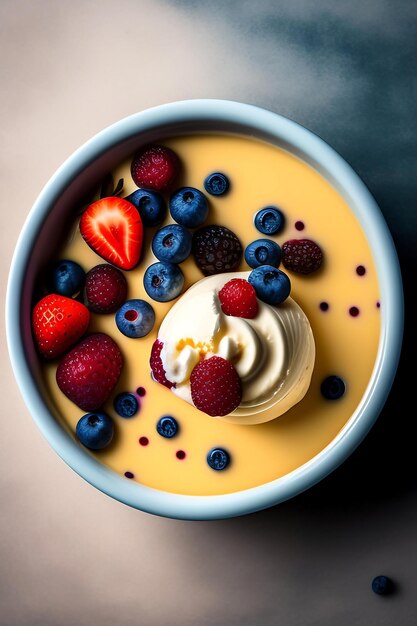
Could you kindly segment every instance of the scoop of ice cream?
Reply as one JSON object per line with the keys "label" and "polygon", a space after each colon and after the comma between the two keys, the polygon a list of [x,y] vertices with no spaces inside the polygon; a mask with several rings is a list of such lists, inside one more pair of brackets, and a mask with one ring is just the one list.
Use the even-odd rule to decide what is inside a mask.
{"label": "scoop of ice cream", "polygon": [[[259,312],[252,320],[223,314],[217,292],[231,279],[231,274],[219,274],[198,281],[175,303],[166,316],[159,329],[158,338],[163,344],[160,356],[168,380],[176,384],[171,391],[192,405],[190,378],[193,369],[200,359],[216,355],[230,361],[235,368],[242,382],[242,399],[240,404],[232,413],[216,419],[243,424],[253,424],[265,422],[280,416],[303,398],[309,387],[315,359],[315,348],[313,336],[308,319],[294,300],[290,298],[278,306],[269,305],[259,300]],[[241,272],[232,276],[247,279],[249,272]]]}

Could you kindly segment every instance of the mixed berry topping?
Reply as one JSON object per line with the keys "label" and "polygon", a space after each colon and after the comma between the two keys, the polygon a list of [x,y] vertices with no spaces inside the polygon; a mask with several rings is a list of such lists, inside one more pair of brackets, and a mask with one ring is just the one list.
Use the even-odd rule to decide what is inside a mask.
{"label": "mixed berry topping", "polygon": [[127,282],[125,277],[119,269],[108,264],[101,264],[94,267],[87,273],[85,283],[85,291],[88,307],[92,312],[103,314],[116,312],[125,300],[127,293]]}
{"label": "mixed berry topping", "polygon": [[228,191],[230,186],[230,182],[228,178],[224,173],[219,172],[215,172],[208,175],[204,181],[204,187],[207,192],[208,193],[214,196],[220,196],[225,195]]}
{"label": "mixed berry topping", "polygon": [[269,206],[257,212],[254,218],[254,224],[258,231],[266,235],[274,235],[282,230],[285,221],[283,213],[277,208],[272,206]]}
{"label": "mixed berry topping", "polygon": [[158,145],[151,145],[144,147],[136,153],[132,161],[131,168],[131,175],[133,180],[137,186],[157,191],[163,191],[172,186],[178,174],[180,167],[180,162],[177,155],[170,149],[164,146]]}
{"label": "mixed berry topping", "polygon": [[154,326],[155,320],[155,315],[153,307],[146,301],[139,299],[133,299],[125,302],[116,313],[115,319],[117,327],[122,334],[130,338],[140,338],[149,334]]}
{"label": "mixed berry topping", "polygon": [[220,301],[222,310],[226,315],[250,319],[255,318],[258,313],[259,307],[254,287],[246,280],[237,278],[227,282],[219,292],[218,296]]}
{"label": "mixed berry topping", "polygon": [[309,274],[316,271],[321,267],[323,260],[323,253],[319,245],[311,240],[307,239],[293,239],[285,242],[282,246],[282,262],[285,268],[296,273],[303,274]]}
{"label": "mixed berry topping", "polygon": [[228,414],[235,410],[240,404],[242,396],[242,391],[241,380],[234,367],[229,361],[217,356],[213,356],[205,360],[199,362],[192,371],[190,379],[191,395],[194,405],[200,410],[211,416],[223,416]]}
{"label": "mixed berry topping", "polygon": [[242,256],[242,247],[240,241],[232,231],[225,227],[217,225],[209,225],[201,228],[193,233],[192,251],[197,265],[205,276],[234,271],[238,269]]}
{"label": "mixed berry topping", "polygon": [[[121,270],[132,270],[141,260],[144,227],[158,227],[166,220],[168,204],[170,215],[175,222],[153,231],[152,252],[159,261],[145,268],[143,285],[148,296],[158,302],[169,302],[181,294],[185,280],[180,266],[192,253],[196,264],[205,276],[237,271],[243,256],[242,245],[235,233],[221,224],[203,225],[209,217],[209,203],[203,192],[193,187],[174,188],[180,169],[180,160],[174,152],[165,146],[149,145],[136,152],[131,164],[132,179],[139,188],[125,198],[120,198],[124,184],[122,178],[115,188],[113,179],[102,188],[99,200],[89,205],[80,219],[80,232],[88,246],[107,263],[95,266],[86,273],[79,264],[68,259],[61,260],[50,266],[45,277],[45,285],[50,293],[34,306],[32,317],[33,332],[40,354],[48,359],[62,357],[56,372],[57,385],[67,397],[86,413],[77,423],[76,436],[83,445],[92,450],[102,450],[112,442],[115,430],[122,422],[103,411],[103,405],[111,399],[114,412],[122,418],[133,418],[139,411],[146,388],[138,387],[135,393],[125,391],[112,398],[123,368],[123,356],[116,342],[103,332],[86,335],[92,314],[115,313],[116,328],[128,338],[143,338],[154,329],[155,311],[146,300],[127,299],[127,281]],[[280,263],[288,270],[305,276],[319,270],[323,262],[323,251],[317,243],[309,239],[291,239],[280,245],[270,237],[280,233],[285,225],[285,216],[276,206],[266,206],[254,215],[254,225],[265,237],[251,242],[245,249],[245,261],[252,270],[247,280],[232,277],[217,294],[224,315],[254,320],[259,311],[259,300],[274,306],[282,304],[290,296],[291,284],[288,275],[279,269]],[[190,378],[191,399],[196,408],[212,417],[228,416],[242,401],[242,382],[233,364],[224,358],[204,354],[192,370]],[[170,389],[177,385],[168,380],[161,358],[162,342],[156,338],[151,349],[150,366],[154,380]],[[340,376],[330,375],[321,382],[320,391],[325,400],[339,400],[346,392],[346,383]],[[223,172],[213,172],[204,179],[204,190],[212,196],[224,196],[230,189],[230,180]],[[206,459],[211,470],[222,471],[230,465],[230,454],[225,448],[215,447],[208,452]],[[165,439],[173,439],[180,431],[178,421],[171,415],[164,415],[156,422],[156,432]],[[392,583],[386,576],[377,576],[371,584],[375,593],[384,594],[392,588]],[[353,263],[350,267],[361,277],[367,273],[366,266]],[[138,444],[145,448],[151,442],[147,436],[136,434]],[[184,460],[189,452],[169,448],[178,460]],[[329,302],[323,300],[317,305],[322,312],[329,311]],[[293,222],[295,230],[304,231],[305,222],[298,220]],[[75,300],[84,290],[88,308]],[[356,318],[361,310],[356,306],[351,306],[348,313]],[[134,479],[134,473],[125,470],[124,477]],[[189,229],[198,229],[192,234]]]}

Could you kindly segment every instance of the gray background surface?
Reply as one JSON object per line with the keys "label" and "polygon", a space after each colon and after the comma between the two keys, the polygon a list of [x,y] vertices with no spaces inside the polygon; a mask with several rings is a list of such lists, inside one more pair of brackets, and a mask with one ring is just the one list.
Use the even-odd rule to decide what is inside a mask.
{"label": "gray background surface", "polygon": [[[306,625],[409,626],[417,624],[417,522],[415,409],[413,403],[415,360],[414,302],[416,257],[417,107],[417,2],[385,0],[250,1],[90,0],[0,0],[1,158],[0,175],[2,179],[1,284],[3,296],[15,242],[34,199],[53,172],[77,147],[107,125],[148,106],[183,98],[210,97],[235,99],[264,106],[302,123],[334,146],[361,175],[382,208],[400,254],[410,315],[399,373],[385,410],[365,442],[341,468],[308,492],[280,506],[246,517],[220,522],[185,522],[161,519],[127,508],[93,489],[59,460],[40,435],[23,404],[9,365],[2,323],[0,380],[3,414],[0,423],[0,624],[7,626],[103,626]],[[384,572],[397,582],[397,592],[389,598],[378,597],[369,590],[372,577]]]}

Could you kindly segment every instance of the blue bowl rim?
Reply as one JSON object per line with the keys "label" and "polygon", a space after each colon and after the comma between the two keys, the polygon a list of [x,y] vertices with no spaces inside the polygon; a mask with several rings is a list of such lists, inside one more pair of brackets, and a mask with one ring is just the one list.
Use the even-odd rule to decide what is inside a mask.
{"label": "blue bowl rim", "polygon": [[[388,228],[376,202],[360,178],[339,154],[315,134],[288,118],[256,106],[228,100],[196,99],[168,103],[139,112],[119,121],[100,132],[75,151],[53,175],[40,194],[30,212],[19,237],[10,268],[6,299],[6,334],[11,362],[18,385],[30,413],[50,445],[73,470],[98,489],[119,501],[145,512],[176,519],[205,520],[219,519],[243,515],[275,505],[297,495],[317,483],[335,469],[357,448],[380,414],[394,380],[400,356],[404,322],[402,281],[397,254]],[[59,424],[49,411],[36,384],[27,361],[21,327],[16,321],[20,316],[23,283],[28,260],[45,217],[59,194],[80,171],[112,146],[142,133],[168,124],[199,123],[203,120],[215,124],[230,123],[274,139],[315,165],[344,195],[363,227],[375,257],[381,294],[381,335],[375,366],[365,394],[354,413],[336,437],[317,455],[287,475],[260,486],[228,494],[211,496],[193,496],[168,493],[127,480],[100,463],[82,448]]]}

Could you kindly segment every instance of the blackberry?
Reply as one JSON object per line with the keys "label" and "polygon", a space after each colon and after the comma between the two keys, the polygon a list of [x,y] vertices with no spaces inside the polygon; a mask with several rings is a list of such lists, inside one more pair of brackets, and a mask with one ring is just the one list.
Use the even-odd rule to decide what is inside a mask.
{"label": "blackberry", "polygon": [[243,251],[242,246],[238,238],[232,231],[225,227],[217,225],[210,225],[201,228],[194,232],[193,237],[192,251],[197,265],[202,272],[206,276],[227,272],[235,271],[238,267],[241,261]]}
{"label": "blackberry", "polygon": [[282,262],[285,268],[296,273],[303,274],[309,274],[317,270],[321,267],[323,260],[323,253],[319,245],[314,241],[307,239],[293,239],[285,242],[282,246]]}

